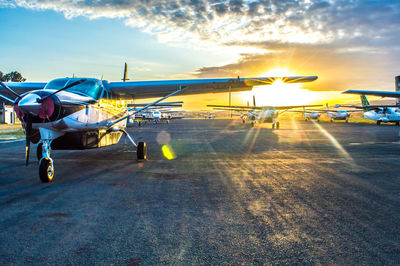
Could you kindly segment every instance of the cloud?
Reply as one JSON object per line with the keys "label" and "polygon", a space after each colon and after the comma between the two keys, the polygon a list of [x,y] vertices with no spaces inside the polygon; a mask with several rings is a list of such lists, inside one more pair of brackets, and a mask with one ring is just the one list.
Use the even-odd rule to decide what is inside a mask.
{"label": "cloud", "polygon": [[105,18],[120,18],[129,26],[139,28],[143,31],[157,36],[160,42],[178,45],[187,45],[198,48],[235,46],[244,47],[255,47],[265,50],[260,54],[244,54],[238,62],[226,65],[199,68],[194,74],[199,77],[261,74],[269,69],[283,65],[297,72],[306,74],[321,73],[318,87],[310,85],[311,90],[333,90],[351,86],[371,85],[377,87],[388,84],[378,81],[393,75],[399,61],[400,1],[348,0],[190,0],[30,0],[20,0],[8,1],[0,0],[0,6],[15,6],[38,10],[52,10],[63,13],[66,18],[71,19],[78,16],[83,16],[90,19]]}
{"label": "cloud", "polygon": [[296,43],[328,43],[339,39],[348,41],[361,36],[368,36],[373,39],[384,41],[392,35],[399,32],[400,21],[399,17],[400,3],[395,1],[373,1],[355,0],[351,1],[343,0],[332,1],[318,0],[313,1],[307,0],[247,0],[183,0],[179,1],[169,0],[140,0],[136,1],[122,0],[15,0],[9,2],[17,6],[33,9],[45,9],[61,12],[68,18],[79,16],[85,16],[91,19],[103,17],[112,18],[123,18],[128,25],[159,35],[168,35],[172,32],[179,32],[181,37],[192,39],[212,41],[216,43],[235,42],[246,40],[261,41],[274,41]]}

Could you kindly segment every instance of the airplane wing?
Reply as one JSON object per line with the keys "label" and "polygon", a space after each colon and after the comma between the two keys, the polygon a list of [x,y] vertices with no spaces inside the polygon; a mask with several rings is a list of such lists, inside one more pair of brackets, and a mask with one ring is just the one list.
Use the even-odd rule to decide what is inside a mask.
{"label": "airplane wing", "polygon": [[360,94],[378,96],[385,97],[400,98],[400,92],[382,91],[377,91],[359,90],[348,90],[341,93],[350,94]]}
{"label": "airplane wing", "polygon": [[219,105],[207,105],[207,107],[212,107],[220,109],[225,108],[223,109],[234,110],[242,111],[251,110],[266,110],[270,109],[281,110],[285,110],[298,108],[309,107],[319,107],[323,105],[306,105],[286,106],[239,106]]}
{"label": "airplane wing", "polygon": [[18,93],[24,93],[32,90],[36,90],[43,89],[46,85],[48,83],[30,82],[4,82],[8,87],[12,89]]}
{"label": "airplane wing", "polygon": [[318,76],[298,76],[294,77],[269,77],[225,79],[203,79],[181,80],[148,81],[122,82],[110,82],[105,84],[111,91],[114,96],[124,99],[137,99],[157,97],[161,97],[168,93],[175,91],[181,87],[184,90],[178,95],[185,95],[205,93],[211,93],[243,91],[250,90],[255,86],[266,85],[271,85],[275,80],[280,79],[286,83],[297,83],[310,82],[316,80]]}
{"label": "airplane wing", "polygon": [[[398,105],[373,105],[363,106],[347,105],[341,105],[338,107],[344,107],[360,109],[370,109],[383,108],[387,107],[392,108],[398,107],[399,108],[400,106]],[[356,110],[345,110],[349,112],[352,111],[358,111]]]}

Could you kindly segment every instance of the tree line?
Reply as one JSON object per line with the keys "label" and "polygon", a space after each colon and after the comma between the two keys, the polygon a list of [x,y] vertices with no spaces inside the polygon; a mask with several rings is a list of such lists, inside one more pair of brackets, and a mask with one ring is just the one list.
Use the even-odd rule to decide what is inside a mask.
{"label": "tree line", "polygon": [[0,81],[7,82],[22,82],[26,81],[26,78],[23,77],[22,74],[17,71],[13,71],[5,74],[1,71],[0,72]]}

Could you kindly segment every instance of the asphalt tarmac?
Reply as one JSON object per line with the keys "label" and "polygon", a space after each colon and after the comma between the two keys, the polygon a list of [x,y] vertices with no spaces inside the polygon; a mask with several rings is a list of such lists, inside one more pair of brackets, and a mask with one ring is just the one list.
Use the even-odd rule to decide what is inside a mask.
{"label": "asphalt tarmac", "polygon": [[300,121],[281,121],[281,130],[271,130],[271,124],[244,127],[240,120],[175,120],[168,124],[160,124],[128,129],[137,141],[147,141],[150,159],[143,162],[136,162],[136,153],[122,139],[118,145],[95,150],[77,151],[53,151],[52,156],[55,162],[55,177],[52,183],[44,184],[40,182],[34,144],[30,166],[25,167],[23,142],[0,144],[0,264],[36,265],[57,264],[143,265],[156,264],[314,264],[400,264],[400,148],[399,127],[388,125],[378,126],[370,124],[315,123]]}

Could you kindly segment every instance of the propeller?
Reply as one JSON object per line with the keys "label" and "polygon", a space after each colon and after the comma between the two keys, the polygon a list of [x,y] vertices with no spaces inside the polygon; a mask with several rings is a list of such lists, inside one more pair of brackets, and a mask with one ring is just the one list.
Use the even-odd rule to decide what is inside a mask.
{"label": "propeller", "polygon": [[0,85],[6,89],[18,98],[21,98],[21,96],[14,91],[5,84],[4,82],[0,81]]}
{"label": "propeller", "polygon": [[26,147],[25,154],[26,166],[28,166],[29,162],[30,149],[30,145],[32,133],[32,118],[30,114],[28,113],[27,112],[25,121],[26,125],[25,129],[26,139]]}
{"label": "propeller", "polygon": [[40,103],[47,99],[48,98],[62,91],[72,87],[80,84],[86,81],[88,79],[81,79],[79,80],[74,82],[60,89],[55,92],[48,95],[47,96],[40,99],[38,99],[39,104]]}

